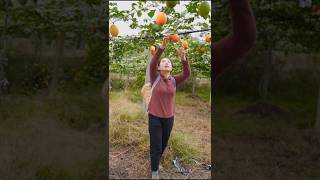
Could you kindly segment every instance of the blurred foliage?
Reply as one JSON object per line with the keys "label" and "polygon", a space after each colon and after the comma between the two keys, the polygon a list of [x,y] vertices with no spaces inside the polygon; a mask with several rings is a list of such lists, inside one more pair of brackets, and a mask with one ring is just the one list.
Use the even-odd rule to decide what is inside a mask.
{"label": "blurred foliage", "polygon": [[86,59],[83,65],[82,66],[77,78],[81,84],[85,85],[102,84],[106,78],[106,76],[108,65],[106,59],[105,47],[105,43],[106,42],[101,39],[96,37],[92,37],[87,40],[87,47],[86,52],[87,54]]}
{"label": "blurred foliage", "polygon": [[[30,57],[31,61],[24,61],[23,68],[16,63],[12,63],[13,59],[10,56],[8,69],[12,70],[6,74],[10,76],[9,82],[11,92],[17,88],[21,93],[31,94],[35,93],[37,89],[47,88],[53,77],[58,75],[52,73],[53,65],[51,61],[55,61],[56,53],[51,57],[39,56],[47,53],[44,47],[50,47],[50,51],[56,48],[56,39],[59,32],[65,32],[64,43],[64,49],[75,47],[79,49],[84,42],[86,49],[86,60],[79,70],[74,68],[78,64],[69,64],[64,62],[64,58],[60,59],[59,67],[59,72],[64,71],[59,76],[59,90],[63,89],[67,85],[72,84],[80,86],[84,86],[103,83],[106,76],[107,66],[105,46],[105,29],[107,29],[106,18],[106,7],[107,1],[103,0],[85,0],[77,1],[73,0],[61,1],[50,0],[48,1],[29,1],[25,3],[21,1],[1,1],[0,16],[1,21],[8,17],[8,23],[0,23],[0,37],[10,37],[14,41],[18,38],[31,40],[35,44],[30,45],[34,48],[34,57]],[[8,52],[16,58],[23,57],[25,54],[14,52]],[[15,77],[18,72],[23,73],[24,77]],[[13,70],[16,68],[23,69],[21,72]],[[38,59],[40,63],[34,63],[34,59]],[[0,47],[0,52],[3,45],[1,40]]]}
{"label": "blurred foliage", "polygon": [[31,64],[27,64],[26,70],[27,70],[21,83],[22,91],[23,93],[28,94],[33,94],[39,89],[48,88],[49,77],[48,68],[47,64],[38,62],[36,62]]}

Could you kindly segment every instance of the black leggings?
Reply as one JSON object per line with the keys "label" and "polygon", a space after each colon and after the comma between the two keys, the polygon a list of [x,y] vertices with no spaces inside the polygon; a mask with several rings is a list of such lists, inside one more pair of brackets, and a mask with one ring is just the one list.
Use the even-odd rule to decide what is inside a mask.
{"label": "black leggings", "polygon": [[149,114],[149,124],[150,144],[150,145],[151,167],[152,171],[157,171],[159,166],[160,159],[166,147],[167,146],[171,131],[173,127],[174,121],[174,117],[168,118],[162,118]]}

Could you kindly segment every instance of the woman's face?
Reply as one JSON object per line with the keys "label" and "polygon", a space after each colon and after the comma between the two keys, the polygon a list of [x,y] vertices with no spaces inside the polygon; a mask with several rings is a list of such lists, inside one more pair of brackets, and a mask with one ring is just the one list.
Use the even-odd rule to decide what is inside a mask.
{"label": "woman's face", "polygon": [[163,71],[172,71],[172,66],[171,61],[167,58],[163,58],[163,60],[162,58],[158,67],[158,70]]}

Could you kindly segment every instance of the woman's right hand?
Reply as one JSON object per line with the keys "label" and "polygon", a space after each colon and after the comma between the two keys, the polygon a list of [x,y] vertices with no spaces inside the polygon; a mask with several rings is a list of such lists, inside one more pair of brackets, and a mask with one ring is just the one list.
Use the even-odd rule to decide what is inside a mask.
{"label": "woman's right hand", "polygon": [[168,43],[170,39],[169,40],[169,36],[165,35],[163,38],[163,40],[162,47],[165,48]]}
{"label": "woman's right hand", "polygon": [[181,60],[186,60],[185,53],[185,51],[183,47],[181,47],[177,49],[177,52]]}

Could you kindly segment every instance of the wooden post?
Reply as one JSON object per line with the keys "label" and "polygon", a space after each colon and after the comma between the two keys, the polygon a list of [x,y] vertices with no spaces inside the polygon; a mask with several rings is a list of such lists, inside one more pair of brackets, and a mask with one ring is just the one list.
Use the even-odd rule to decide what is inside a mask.
{"label": "wooden post", "polygon": [[65,37],[63,36],[65,35],[64,32],[59,32],[57,33],[56,46],[56,56],[53,63],[52,80],[50,88],[50,97],[52,97],[52,98],[56,95],[58,86],[58,82],[60,75],[60,71],[61,59],[63,58],[64,40]]}
{"label": "wooden post", "polygon": [[316,113],[317,112],[316,116],[315,129],[320,132],[320,86],[319,84],[318,97],[317,109]]}

